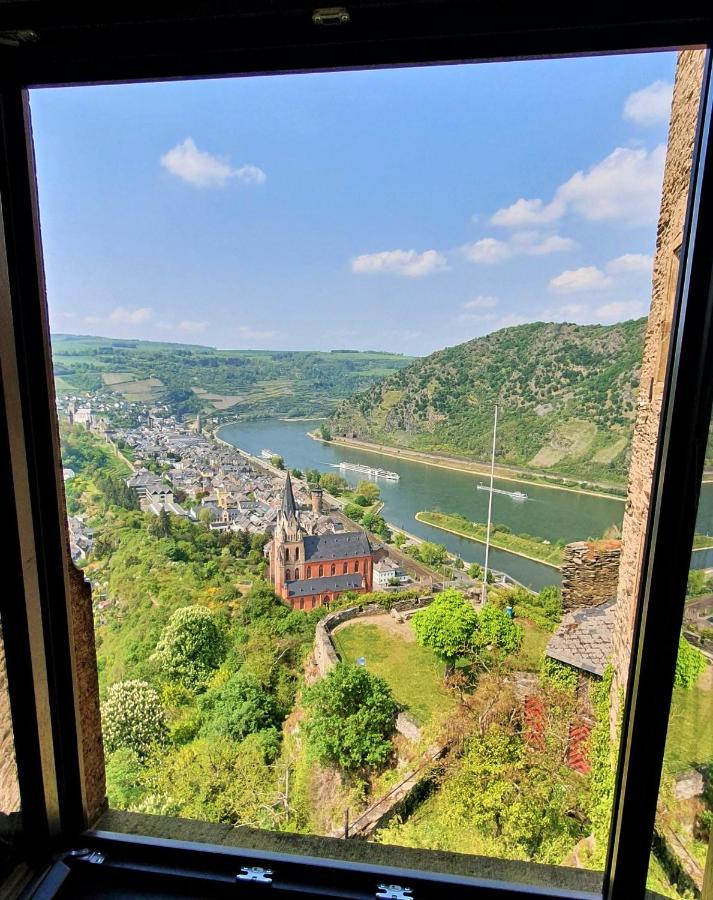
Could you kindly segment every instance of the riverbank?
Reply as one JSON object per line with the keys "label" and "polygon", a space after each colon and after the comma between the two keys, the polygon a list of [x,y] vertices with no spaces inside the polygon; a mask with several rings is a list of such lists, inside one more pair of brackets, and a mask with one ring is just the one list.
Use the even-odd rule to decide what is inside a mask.
{"label": "riverbank", "polygon": [[[333,437],[328,442],[315,431],[306,432],[311,439],[322,443],[354,448],[366,452],[453,471],[488,476],[491,468],[485,464],[406,449],[397,449],[383,445],[339,437]],[[587,488],[553,483],[546,478],[539,480],[516,471],[496,466],[495,477],[501,480],[528,485],[624,502],[625,496],[611,493],[611,487],[607,489],[603,486],[599,489]]]}
{"label": "riverbank", "polygon": [[[490,545],[495,548],[559,570],[562,560],[562,551],[558,548],[541,542],[528,536],[494,531],[491,525]],[[443,514],[433,511],[424,511],[416,514],[417,521],[477,543],[486,544],[487,527],[479,523],[470,522],[463,517]]]}

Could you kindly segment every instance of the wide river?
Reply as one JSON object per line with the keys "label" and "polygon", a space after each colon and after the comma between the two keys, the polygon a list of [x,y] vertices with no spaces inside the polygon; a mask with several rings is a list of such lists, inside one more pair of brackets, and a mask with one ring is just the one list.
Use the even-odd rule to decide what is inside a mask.
{"label": "wide river", "polygon": [[[271,420],[240,422],[223,426],[219,432],[220,438],[258,457],[264,447],[282,456],[287,467],[337,472],[354,484],[362,478],[358,473],[338,470],[332,467],[342,461],[364,464],[399,472],[399,482],[377,479],[384,504],[383,515],[387,521],[419,537],[441,543],[468,562],[484,562],[484,545],[456,537],[415,520],[416,512],[427,510],[459,513],[474,521],[487,522],[488,491],[477,490],[478,483],[487,481],[483,476],[450,470],[313,440],[306,433],[315,427],[316,422]],[[624,501],[528,484],[524,486],[496,479],[495,486],[510,491],[519,489],[528,493],[527,501],[517,501],[505,495],[493,494],[493,522],[507,525],[512,531],[534,535],[553,542],[563,538],[566,542],[599,537],[611,525],[621,526]],[[559,572],[555,569],[503,551],[491,550],[491,563],[494,568],[506,572],[520,582],[538,590],[547,585],[559,583]],[[713,485],[705,484],[703,491],[697,530],[705,534],[713,531]],[[694,553],[696,568],[713,566],[713,550]]]}

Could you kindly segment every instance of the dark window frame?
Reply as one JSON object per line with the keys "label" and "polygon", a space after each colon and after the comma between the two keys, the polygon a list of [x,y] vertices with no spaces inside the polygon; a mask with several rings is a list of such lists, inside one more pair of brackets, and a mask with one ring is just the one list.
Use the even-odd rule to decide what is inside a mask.
{"label": "dark window frame", "polygon": [[[57,849],[80,841],[111,841],[130,858],[152,859],[159,870],[165,841],[83,833],[87,820],[81,768],[69,611],[66,539],[37,206],[27,90],[33,86],[286,72],[615,52],[711,45],[713,34],[710,17],[662,16],[649,20],[618,10],[508,12],[449,0],[350,2],[351,24],[343,28],[314,26],[310,9],[290,0],[265,5],[217,1],[211,4],[155,3],[150,11],[125,16],[121,3],[107,2],[96,19],[52,3],[5,3],[0,11],[0,34],[21,29],[37,32],[38,42],[0,43],[0,278],[3,411],[0,447],[11,465],[2,467],[9,554],[0,609],[6,632],[6,653],[28,858],[43,863]],[[678,637],[713,398],[713,154],[710,52],[707,59],[678,281],[658,447],[622,732],[614,811],[603,896],[623,900],[643,896],[670,707]],[[447,881],[455,897],[462,883],[470,897],[563,896],[555,890],[474,881],[408,872],[423,897]],[[288,864],[331,886],[341,871],[362,885],[394,873],[361,865],[294,858]],[[181,860],[240,857],[270,859],[270,854],[243,854],[184,845]],[[71,857],[66,868],[89,864]]]}

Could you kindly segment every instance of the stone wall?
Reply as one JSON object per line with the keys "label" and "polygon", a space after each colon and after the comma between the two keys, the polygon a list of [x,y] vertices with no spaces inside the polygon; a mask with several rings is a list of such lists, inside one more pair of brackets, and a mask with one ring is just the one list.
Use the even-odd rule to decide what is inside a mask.
{"label": "stone wall", "polygon": [[675,82],[653,272],[652,295],[643,356],[636,420],[632,443],[628,489],[622,529],[622,545],[617,593],[618,598],[613,653],[615,672],[612,694],[612,722],[617,720],[620,693],[625,689],[631,653],[633,628],[637,597],[642,574],[642,553],[650,501],[655,455],[661,415],[662,393],[669,348],[669,339],[678,270],[678,250],[681,244],[699,102],[705,50],[690,50],[679,53]]}
{"label": "stone wall", "polygon": [[601,541],[581,541],[568,544],[564,549],[563,562],[561,567],[562,599],[564,612],[585,607],[597,606],[614,598],[617,592],[621,546],[621,541],[603,540]]}

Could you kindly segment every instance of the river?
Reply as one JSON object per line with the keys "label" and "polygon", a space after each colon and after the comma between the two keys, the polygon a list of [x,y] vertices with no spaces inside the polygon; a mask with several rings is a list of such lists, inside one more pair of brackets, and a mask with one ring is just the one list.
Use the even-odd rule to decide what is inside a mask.
{"label": "river", "polygon": [[[379,466],[399,473],[399,482],[378,479],[384,506],[382,513],[387,521],[419,537],[441,543],[468,562],[484,562],[485,546],[449,534],[417,521],[414,514],[423,510],[459,513],[477,522],[487,522],[488,491],[477,491],[477,484],[488,480],[482,476],[444,469],[311,439],[306,433],[316,426],[317,422],[271,420],[238,422],[223,426],[218,433],[221,439],[258,457],[265,447],[284,457],[286,466],[303,470],[311,468],[340,473],[353,485],[364,477],[356,473],[334,469],[333,464],[343,461]],[[528,493],[527,501],[517,501],[505,495],[493,494],[493,522],[507,525],[512,531],[534,535],[554,542],[562,538],[565,542],[598,537],[611,525],[622,525],[624,501],[528,484],[524,486],[496,479],[495,486],[510,491],[520,489]],[[555,569],[503,551],[491,550],[491,565],[536,590],[559,582],[559,574]],[[697,530],[707,534],[713,530],[713,485],[705,484]],[[713,566],[713,551],[695,552],[695,567]]]}

